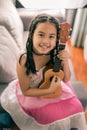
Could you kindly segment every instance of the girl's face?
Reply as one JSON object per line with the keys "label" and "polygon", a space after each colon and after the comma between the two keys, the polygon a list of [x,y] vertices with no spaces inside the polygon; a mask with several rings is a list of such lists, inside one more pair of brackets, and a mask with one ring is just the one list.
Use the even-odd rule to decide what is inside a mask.
{"label": "girl's face", "polygon": [[48,53],[55,47],[56,43],[57,35],[57,31],[55,25],[51,23],[47,22],[43,23],[38,23],[38,24],[34,32],[33,39],[33,48],[34,52],[38,53],[39,54],[47,54]]}

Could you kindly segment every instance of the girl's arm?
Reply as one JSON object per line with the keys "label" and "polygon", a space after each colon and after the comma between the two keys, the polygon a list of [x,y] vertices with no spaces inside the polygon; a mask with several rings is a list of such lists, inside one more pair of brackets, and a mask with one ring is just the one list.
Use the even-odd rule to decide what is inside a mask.
{"label": "girl's arm", "polygon": [[69,64],[69,60],[70,56],[69,52],[65,49],[59,52],[59,57],[62,61],[61,64],[63,68],[64,73],[64,77],[63,81],[66,82],[70,80],[71,74]]}

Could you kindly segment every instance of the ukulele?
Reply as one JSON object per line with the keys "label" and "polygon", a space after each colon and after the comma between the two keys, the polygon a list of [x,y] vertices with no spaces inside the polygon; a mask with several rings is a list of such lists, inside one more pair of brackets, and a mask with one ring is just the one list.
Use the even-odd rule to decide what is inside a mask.
{"label": "ukulele", "polygon": [[[61,69],[61,60],[56,56],[54,65],[53,65],[46,67],[44,75],[44,78],[39,88],[43,89],[48,88],[49,88],[52,78],[56,75],[59,77],[60,77],[61,81],[64,77],[64,73]],[[65,22],[63,23],[61,23],[60,26],[59,42],[59,51],[64,49],[66,45],[66,43],[68,39],[70,32],[70,24],[69,24]],[[62,86],[59,86],[56,92],[51,94],[47,94],[47,95],[41,97],[48,98],[55,98],[59,96],[62,92]]]}

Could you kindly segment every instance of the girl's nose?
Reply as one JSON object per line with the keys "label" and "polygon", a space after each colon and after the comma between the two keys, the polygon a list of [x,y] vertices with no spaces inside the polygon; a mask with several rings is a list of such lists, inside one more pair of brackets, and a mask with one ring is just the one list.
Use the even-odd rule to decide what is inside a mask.
{"label": "girl's nose", "polygon": [[50,43],[50,39],[47,37],[43,39],[43,44],[45,45],[46,43],[46,45]]}

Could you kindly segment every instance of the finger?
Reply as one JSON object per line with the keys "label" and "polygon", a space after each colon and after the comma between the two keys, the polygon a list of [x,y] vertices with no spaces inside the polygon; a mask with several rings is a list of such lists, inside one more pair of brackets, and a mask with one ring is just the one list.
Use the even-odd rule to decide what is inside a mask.
{"label": "finger", "polygon": [[55,75],[53,78],[54,79],[51,81],[56,82],[58,81],[58,76]]}
{"label": "finger", "polygon": [[59,76],[55,76],[55,82],[60,82],[61,81]]}

